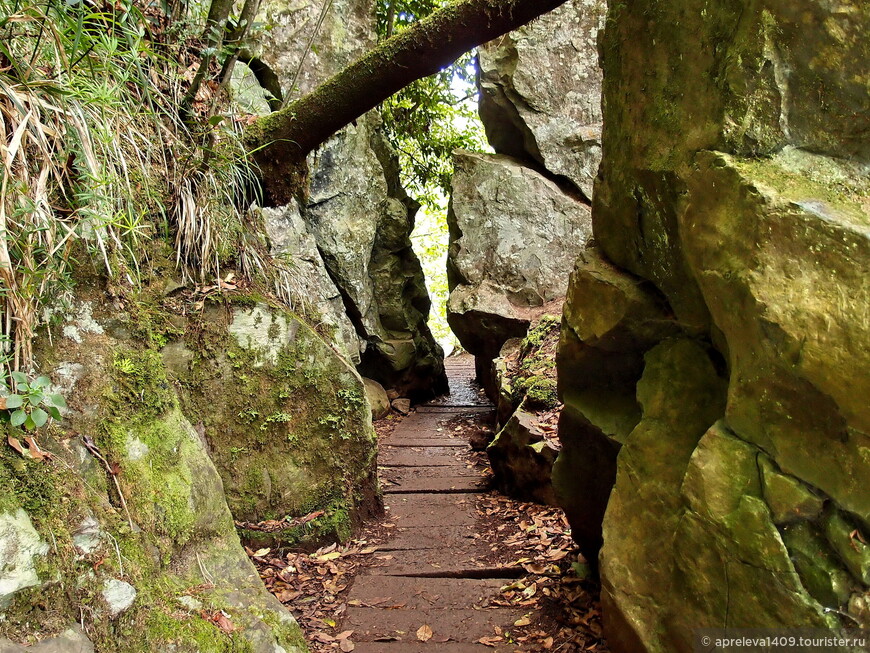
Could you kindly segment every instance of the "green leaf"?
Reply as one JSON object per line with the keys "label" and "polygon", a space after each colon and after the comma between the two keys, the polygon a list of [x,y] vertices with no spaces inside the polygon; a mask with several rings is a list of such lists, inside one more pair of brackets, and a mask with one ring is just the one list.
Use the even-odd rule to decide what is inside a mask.
{"label": "green leaf", "polygon": [[36,379],[32,385],[32,387],[41,388],[47,388],[51,383],[50,379],[45,376],[41,376]]}
{"label": "green leaf", "polygon": [[60,412],[56,406],[48,406],[47,410],[50,416],[56,421],[61,421],[62,419]]}
{"label": "green leaf", "polygon": [[32,390],[27,394],[28,402],[33,406],[37,406],[42,403],[45,398],[45,395],[37,390]]}
{"label": "green leaf", "polygon": [[10,376],[17,384],[27,384],[27,376],[20,372],[12,372]]}
{"label": "green leaf", "polygon": [[9,409],[14,408],[18,408],[22,406],[24,402],[22,395],[13,394],[6,397],[6,407]]}
{"label": "green leaf", "polygon": [[29,417],[37,428],[44,426],[48,420],[49,416],[47,412],[41,408],[35,408]]}
{"label": "green leaf", "polygon": [[29,415],[28,415],[25,420],[24,427],[27,429],[33,429],[35,428],[35,424],[31,416]]}
{"label": "green leaf", "polygon": [[48,397],[54,405],[58,407],[63,408],[67,406],[66,402],[63,396],[58,394],[53,394]]}
{"label": "green leaf", "polygon": [[22,410],[17,410],[12,413],[10,420],[11,425],[16,427],[21,426],[28,419],[28,415]]}

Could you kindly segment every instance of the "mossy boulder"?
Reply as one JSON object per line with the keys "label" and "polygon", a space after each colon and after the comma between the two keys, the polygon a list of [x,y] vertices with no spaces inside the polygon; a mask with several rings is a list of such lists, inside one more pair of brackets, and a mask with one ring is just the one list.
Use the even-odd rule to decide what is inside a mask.
{"label": "mossy boulder", "polygon": [[688,462],[699,440],[724,409],[725,384],[704,346],[689,339],[670,339],[659,344],[646,354],[643,374],[637,386],[637,399],[642,408],[642,418],[625,440],[619,454],[616,481],[603,522],[603,547],[600,558],[603,603],[609,631],[617,634],[621,647],[628,649],[654,637],[657,615],[662,611],[662,603],[652,598],[662,587],[672,584],[672,568],[668,558],[684,510],[680,492]]}
{"label": "mossy boulder", "polygon": [[662,340],[682,332],[662,298],[652,285],[620,270],[607,261],[596,248],[590,248],[577,261],[570,279],[564,308],[557,360],[559,395],[564,404],[559,423],[559,437],[563,447],[553,469],[553,482],[557,496],[572,526],[572,532],[586,557],[594,563],[601,545],[601,522],[616,475],[616,461],[619,449],[641,418],[641,408],[636,396],[636,386],[644,370],[644,354]]}
{"label": "mossy boulder", "polygon": [[793,149],[766,160],[745,159],[714,152],[700,153],[686,174],[689,194],[682,224],[688,254],[718,330],[726,341],[732,375],[727,412],[728,424],[744,438],[764,449],[782,470],[818,488],[865,523],[870,525],[870,496],[861,480],[870,476],[870,450],[866,445],[866,434],[870,432],[870,409],[863,398],[870,393],[870,378],[850,371],[870,369],[870,325],[864,312],[870,299],[870,215],[861,200],[870,189],[870,184],[852,163],[833,161]]}
{"label": "mossy boulder", "polygon": [[386,391],[380,384],[371,379],[363,378],[366,396],[372,413],[373,420],[381,419],[387,416],[391,409],[391,403]]}
{"label": "mossy boulder", "polygon": [[[599,508],[606,502],[615,469],[643,489],[680,477],[675,503],[680,525],[668,533],[673,554],[664,561],[661,582],[636,591],[631,576],[620,588],[619,572],[608,573],[604,610],[608,640],[614,652],[692,651],[692,634],[700,626],[831,626],[841,619],[826,606],[861,615],[867,590],[858,544],[846,551],[847,535],[860,542],[870,522],[870,497],[863,482],[870,474],[867,374],[870,339],[866,309],[870,299],[870,242],[866,167],[870,154],[862,126],[870,115],[863,62],[867,57],[870,8],[853,0],[836,5],[778,0],[763,3],[643,0],[611,3],[600,49],[603,69],[603,160],[592,203],[595,242],[619,276],[629,274],[660,307],[661,318],[642,321],[648,328],[668,325],[705,348],[716,371],[727,379],[726,400],[715,425],[694,447],[681,440],[679,430],[661,437],[691,458],[686,466],[630,455],[630,432],[644,424],[635,399],[643,354],[662,339],[642,337],[649,329],[613,329],[614,297],[633,295],[591,274],[575,273],[566,305],[559,388],[565,404],[561,437],[564,448],[554,470],[555,485],[584,547],[600,513],[588,508],[588,497],[596,495]],[[625,506],[619,491],[621,514],[629,521],[662,509],[660,502]],[[623,537],[605,538],[602,562],[627,558]],[[820,533],[824,535],[824,557],[809,560]],[[685,398],[671,397],[674,411]],[[843,522],[829,534],[830,520]],[[613,334],[596,344],[597,333]],[[813,532],[813,539],[788,533]],[[667,384],[655,391],[666,397]],[[849,590],[849,608],[841,603]]]}
{"label": "mossy boulder", "polygon": [[[97,651],[173,650],[186,653],[245,651],[272,653],[278,649],[300,652],[307,650],[295,619],[266,590],[239,542],[222,483],[201,436],[183,413],[159,351],[143,339],[132,337],[141,325],[128,313],[102,311],[99,290],[82,287],[79,293],[93,302],[87,330],[78,320],[56,327],[51,339],[39,337],[35,354],[53,379],[64,382],[69,409],[63,424],[40,436],[42,445],[55,456],[48,462],[26,461],[9,448],[0,452],[0,493],[4,498],[2,510],[27,515],[42,542],[50,543],[50,554],[34,558],[39,586],[17,591],[0,619],[0,636],[21,644],[63,633],[73,624],[82,622]],[[226,633],[209,617],[224,610],[235,629]]]}
{"label": "mossy boulder", "polygon": [[[294,314],[262,303],[208,306],[200,320],[192,324],[184,345],[198,354],[185,373],[174,377],[180,388],[182,408],[201,431],[223,482],[226,498],[236,521],[253,522],[299,517],[324,509],[328,514],[312,528],[316,537],[348,538],[352,521],[377,508],[378,500],[375,479],[376,444],[364,384],[354,368],[317,333]],[[328,525],[343,524],[336,532],[328,532]]]}

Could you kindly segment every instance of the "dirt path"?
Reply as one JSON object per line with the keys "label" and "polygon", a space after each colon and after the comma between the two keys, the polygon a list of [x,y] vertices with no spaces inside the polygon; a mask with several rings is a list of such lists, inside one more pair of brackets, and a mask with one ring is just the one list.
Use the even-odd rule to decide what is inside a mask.
{"label": "dirt path", "polygon": [[385,501],[392,537],[378,548],[377,561],[358,576],[350,590],[343,628],[354,631],[357,653],[460,653],[486,651],[513,651],[517,648],[503,643],[487,646],[478,642],[483,638],[492,638],[524,615],[521,609],[492,605],[502,587],[518,577],[518,569],[487,562],[492,556],[491,545],[479,533],[483,526],[475,506],[480,491],[480,472],[468,461],[468,443],[464,438],[454,437],[443,425],[446,418],[493,410],[473,386],[473,361],[468,357],[447,361],[452,395],[418,408],[398,425],[392,434],[380,444],[381,477],[386,478]]}

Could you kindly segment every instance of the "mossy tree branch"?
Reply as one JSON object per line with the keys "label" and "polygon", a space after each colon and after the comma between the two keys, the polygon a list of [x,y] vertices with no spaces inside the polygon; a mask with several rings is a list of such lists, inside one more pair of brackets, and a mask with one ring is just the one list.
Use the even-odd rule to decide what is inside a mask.
{"label": "mossy tree branch", "polygon": [[434,74],[471,49],[517,28],[565,3],[568,0],[456,0],[376,47],[309,93],[281,110],[262,118],[248,128],[245,140],[261,170],[268,203],[276,205],[289,201],[302,177],[305,156],[343,127],[375,107],[395,93],[418,79]]}

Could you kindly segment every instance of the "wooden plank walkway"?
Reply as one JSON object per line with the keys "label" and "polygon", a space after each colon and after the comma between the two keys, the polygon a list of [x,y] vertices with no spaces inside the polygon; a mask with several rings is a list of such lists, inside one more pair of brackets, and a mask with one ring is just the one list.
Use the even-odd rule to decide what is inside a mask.
{"label": "wooden plank walkway", "polygon": [[508,629],[523,613],[515,609],[489,605],[492,599],[523,570],[486,563],[491,556],[490,545],[478,535],[481,527],[475,505],[477,493],[481,492],[479,473],[465,459],[468,444],[440,427],[445,419],[464,414],[492,410],[473,382],[474,373],[473,358],[466,356],[446,361],[452,394],[421,407],[404,419],[381,445],[380,462],[388,521],[394,524],[392,538],[378,549],[377,562],[358,576],[350,590],[343,628],[354,631],[355,653],[456,653],[509,652],[517,649],[509,644],[495,647],[480,644],[479,639],[495,636],[497,628]]}

